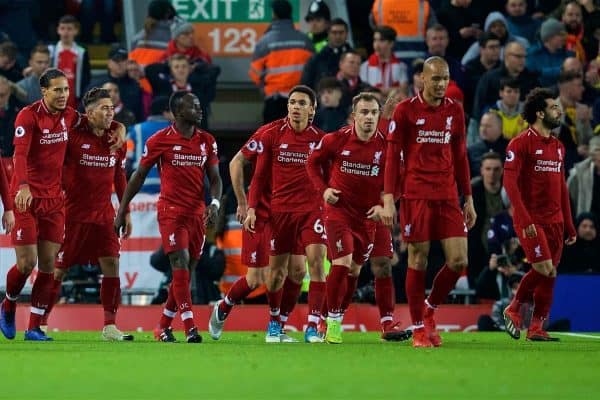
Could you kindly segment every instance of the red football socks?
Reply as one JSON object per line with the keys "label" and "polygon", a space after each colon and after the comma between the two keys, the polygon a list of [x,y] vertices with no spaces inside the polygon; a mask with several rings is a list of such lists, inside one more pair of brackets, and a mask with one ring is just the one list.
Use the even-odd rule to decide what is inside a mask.
{"label": "red football socks", "polygon": [[280,316],[287,321],[287,317],[291,314],[297,303],[302,287],[302,283],[295,282],[288,277],[287,276],[284,282],[281,302],[280,309]]}
{"label": "red football socks", "polygon": [[59,298],[62,284],[62,280],[58,280],[54,279],[52,283],[51,291],[50,296],[50,301],[41,321],[41,325],[47,325],[50,314]]}
{"label": "red football socks", "polygon": [[28,275],[22,273],[18,270],[16,265],[13,265],[11,269],[7,272],[6,283],[6,296],[3,302],[3,307],[5,311],[10,312],[14,312],[16,309],[16,300],[21,292],[27,280]]}
{"label": "red football socks", "polygon": [[30,330],[37,328],[41,325],[41,321],[47,307],[51,300],[50,299],[54,277],[53,273],[47,273],[38,270],[36,279],[32,288],[31,301],[31,311],[28,328]]}
{"label": "red football socks", "polygon": [[549,314],[553,298],[553,294],[556,277],[552,277],[544,276],[539,282],[537,286],[534,290],[533,297],[534,301],[533,318],[539,318],[543,320],[547,319]]}
{"label": "red football socks", "polygon": [[413,325],[417,327],[423,326],[424,298],[425,300],[425,270],[417,270],[409,267],[407,270],[406,282],[405,286],[406,294],[408,301],[409,309]]}
{"label": "red football socks", "polygon": [[225,301],[221,302],[219,307],[222,312],[228,315],[234,305],[241,302],[245,297],[253,291],[249,286],[245,275],[234,282],[230,289],[225,297]]}
{"label": "red football socks", "polygon": [[381,322],[392,321],[394,312],[395,300],[395,296],[392,276],[388,277],[375,279],[375,300],[379,310]]}
{"label": "red football socks", "polygon": [[326,295],[326,282],[320,282],[314,281],[310,281],[308,296],[308,306],[309,310],[308,321],[308,325],[316,328],[320,320],[320,317],[322,304]]}
{"label": "red football socks", "polygon": [[347,309],[352,301],[352,298],[356,290],[358,282],[358,277],[355,277],[350,274],[348,274],[346,278],[347,279],[346,284],[346,291],[341,305],[342,313],[345,313]]}
{"label": "red football socks", "polygon": [[347,277],[349,273],[349,268],[341,265],[333,265],[331,268],[327,277],[327,283],[326,287],[327,293],[328,316],[332,318],[339,318],[342,311],[342,303],[346,294],[347,288]]}
{"label": "red football socks", "polygon": [[280,322],[280,312],[281,304],[282,300],[283,288],[281,288],[273,292],[267,290],[267,295],[268,303],[270,311],[270,320]]}
{"label": "red football socks", "polygon": [[520,304],[527,303],[531,302],[533,298],[533,294],[535,289],[545,276],[541,274],[532,268],[525,275],[522,279],[518,287],[517,291],[513,300],[511,303],[511,311],[518,312]]}
{"label": "red football socks", "polygon": [[120,301],[121,290],[120,285],[120,277],[108,277],[104,276],[102,280],[100,291],[100,296],[104,311],[104,325],[108,325],[115,324],[117,311]]}
{"label": "red football socks", "polygon": [[174,296],[181,316],[186,333],[190,331],[195,325],[193,318],[190,284],[189,271],[186,269],[173,269],[173,279],[172,283]]}
{"label": "red football socks", "polygon": [[433,283],[432,289],[428,298],[427,301],[432,307],[436,307],[444,302],[450,292],[455,286],[460,274],[450,268],[445,264],[439,271],[436,276]]}
{"label": "red football socks", "polygon": [[167,300],[164,307],[163,312],[160,319],[159,325],[161,329],[165,329],[171,326],[172,320],[176,316],[177,312],[177,303],[176,303],[173,291],[173,284],[171,283],[169,287],[168,296]]}

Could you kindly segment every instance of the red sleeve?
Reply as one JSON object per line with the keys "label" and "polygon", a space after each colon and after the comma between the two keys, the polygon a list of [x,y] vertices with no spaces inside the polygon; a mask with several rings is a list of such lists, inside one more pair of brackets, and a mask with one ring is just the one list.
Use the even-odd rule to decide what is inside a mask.
{"label": "red sleeve", "polygon": [[527,227],[533,223],[532,219],[525,206],[518,186],[519,175],[523,167],[526,154],[526,149],[523,149],[523,144],[521,138],[511,140],[507,148],[507,154],[504,166],[504,171],[503,184],[515,212],[514,214],[520,218],[519,225],[523,227]]}
{"label": "red sleeve", "polygon": [[[117,163],[115,168],[114,183],[115,191],[120,203],[122,199],[127,185],[125,169],[126,157],[126,144],[122,150],[118,152]],[[130,208],[128,203],[126,210],[126,214],[130,212]]]}
{"label": "red sleeve", "polygon": [[308,158],[306,167],[309,178],[319,194],[322,195],[327,188],[329,187],[326,181],[324,172],[324,167],[331,159],[332,153],[331,146],[335,139],[335,134],[329,134],[324,136],[319,143],[311,153]]}
{"label": "red sleeve", "polygon": [[[563,177],[561,184],[561,203],[565,229],[568,237],[570,238],[576,236],[576,230],[574,226],[570,202],[570,197],[566,183],[566,177]],[[561,146],[562,154],[565,154],[564,146]],[[562,166],[564,171],[564,161]]]}
{"label": "red sleeve", "polygon": [[260,129],[255,132],[240,150],[246,160],[253,164],[255,164],[257,158],[259,153],[262,152],[261,134],[262,130]]}
{"label": "red sleeve", "polygon": [[160,146],[158,134],[154,134],[147,140],[144,146],[144,150],[142,156],[140,160],[140,164],[148,168],[152,168],[158,161],[162,153],[162,146]]}
{"label": "red sleeve", "polygon": [[13,155],[15,181],[17,186],[29,183],[27,173],[28,167],[27,163],[28,155],[35,127],[35,122],[29,109],[26,109],[18,113],[15,123],[15,130],[13,143],[15,147],[14,156]]}
{"label": "red sleeve", "polygon": [[209,138],[208,143],[210,147],[210,148],[207,161],[209,166],[210,165],[219,165],[218,147],[216,142],[213,136],[209,134],[208,135]]}
{"label": "red sleeve", "polygon": [[272,135],[268,133],[262,135],[261,140],[257,143],[264,148],[262,152],[258,154],[256,168],[250,185],[250,189],[248,197],[248,208],[256,208],[259,202],[265,186],[271,174],[272,162]]}
{"label": "red sleeve", "polygon": [[3,163],[0,161],[0,198],[1,198],[4,210],[7,211],[13,210],[14,206],[13,198],[10,196],[9,185]]}
{"label": "red sleeve", "polygon": [[398,176],[401,164],[401,156],[403,149],[401,136],[406,124],[404,116],[403,103],[402,103],[395,107],[392,119],[388,124],[387,137],[388,144],[386,151],[386,159],[384,177],[384,194],[395,194],[400,190],[396,187],[398,180]]}
{"label": "red sleeve", "polygon": [[458,130],[458,134],[454,136],[452,143],[453,156],[455,163],[454,167],[455,169],[455,178],[459,192],[463,195],[471,195],[470,173],[467,153],[464,114],[462,107],[458,106],[458,110],[455,114],[456,122],[456,129]]}

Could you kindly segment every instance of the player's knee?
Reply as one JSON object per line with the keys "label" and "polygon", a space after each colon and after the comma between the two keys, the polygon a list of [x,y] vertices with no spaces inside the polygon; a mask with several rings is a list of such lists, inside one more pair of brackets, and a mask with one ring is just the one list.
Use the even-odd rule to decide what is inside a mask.
{"label": "player's knee", "polygon": [[304,266],[300,267],[299,267],[291,269],[290,270],[288,274],[289,279],[293,281],[293,282],[300,283],[302,282],[306,274],[306,270]]}
{"label": "player's knee", "polygon": [[250,269],[250,267],[246,276],[246,280],[249,288],[253,290],[257,288],[261,285],[265,283],[266,277],[264,272],[264,268],[258,269],[254,268]]}
{"label": "player's knee", "polygon": [[66,271],[63,269],[61,269],[55,268],[54,273],[54,280],[58,281],[62,281],[63,280],[65,275],[66,275]]}
{"label": "player's knee", "polygon": [[37,263],[37,261],[35,257],[27,256],[22,256],[24,257],[19,257],[17,261],[17,267],[20,272],[27,275],[31,274]]}
{"label": "player's knee", "polygon": [[447,261],[447,264],[449,268],[456,272],[462,272],[467,269],[468,262],[467,258],[462,256],[460,257],[455,257]]}
{"label": "player's knee", "polygon": [[172,267],[178,269],[186,269],[188,268],[189,260],[189,256],[187,256],[186,252],[182,251],[176,251],[169,254],[169,259]]}
{"label": "player's knee", "polygon": [[377,259],[371,260],[371,269],[373,274],[375,278],[386,278],[392,276],[392,267],[390,259],[386,257],[386,258]]}

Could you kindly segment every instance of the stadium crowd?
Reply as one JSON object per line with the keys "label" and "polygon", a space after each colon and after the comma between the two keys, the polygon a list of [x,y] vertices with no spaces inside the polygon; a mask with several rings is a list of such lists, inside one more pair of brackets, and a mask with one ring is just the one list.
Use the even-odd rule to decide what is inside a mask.
{"label": "stadium crowd", "polygon": [[[302,33],[292,22],[292,8],[286,0],[272,1],[273,20],[268,30],[258,42],[247,72],[264,98],[263,123],[270,124],[288,116],[291,90],[300,83],[316,91],[316,113],[310,116],[312,126],[329,133],[352,123],[353,100],[359,93],[369,93],[382,107],[382,117],[388,122],[397,103],[423,92],[425,60],[438,56],[447,63],[451,78],[445,96],[462,105],[466,130],[466,149],[476,221],[468,233],[468,268],[456,285],[456,290],[483,302],[505,301],[512,298],[515,284],[530,268],[513,226],[514,207],[503,185],[504,165],[509,142],[529,126],[522,115],[525,97],[536,87],[550,88],[561,111],[560,125],[552,131],[564,147],[564,169],[577,240],[576,244],[565,246],[557,273],[600,273],[600,240],[597,233],[600,209],[600,5],[595,0],[495,0],[482,2],[467,0],[374,0],[368,20],[350,14],[350,22],[332,14],[326,1],[314,0],[304,18],[309,29]],[[221,68],[194,41],[194,26],[179,16],[169,1],[153,0],[149,5],[143,29],[132,38],[130,52],[116,39],[114,26],[118,16],[116,1],[82,1],[79,11],[68,0],[55,10],[46,10],[48,2],[23,0],[0,4],[0,82],[0,157],[8,182],[17,173],[13,164],[15,124],[20,109],[43,98],[39,79],[49,67],[63,70],[69,86],[68,105],[84,112],[83,96],[92,88],[106,89],[114,106],[114,119],[127,128],[126,174],[128,178],[144,164],[143,146],[155,132],[169,127],[176,118],[169,100],[173,93],[184,91],[195,95],[201,106],[201,129],[211,132],[210,117]],[[247,264],[233,271],[227,263],[232,259],[214,250],[199,263],[212,271],[210,275],[199,274],[194,299],[208,302],[221,299],[221,320],[244,296],[230,297],[234,278],[245,274]],[[389,255],[395,302],[406,302],[408,251],[397,224],[393,229],[393,253]],[[215,242],[227,244],[228,225],[240,219],[234,175],[222,181],[233,183],[225,188]],[[377,291],[383,279],[373,257],[353,278],[360,301],[380,302]],[[86,43],[110,43],[106,69],[92,74]],[[324,281],[323,253],[316,250],[308,256],[311,289]],[[430,289],[444,257],[441,246],[433,244],[427,258],[431,267],[426,273],[426,286]],[[165,286],[155,302],[168,300],[168,285],[177,269],[172,271],[161,247],[152,262],[166,274]],[[280,282],[284,291],[297,298],[305,275],[302,270]],[[148,168],[141,190],[157,194],[162,187],[158,170]],[[317,323],[320,306],[313,306],[308,321]],[[100,24],[100,37],[95,38],[92,28],[96,18]],[[257,288],[248,278],[248,293]],[[222,279],[219,292],[211,282]],[[56,31],[44,31],[40,26],[53,26]],[[285,323],[283,302],[280,316]],[[388,127],[384,124],[380,128],[385,135]],[[357,2],[347,1],[349,10]],[[75,17],[65,11],[78,11]]]}

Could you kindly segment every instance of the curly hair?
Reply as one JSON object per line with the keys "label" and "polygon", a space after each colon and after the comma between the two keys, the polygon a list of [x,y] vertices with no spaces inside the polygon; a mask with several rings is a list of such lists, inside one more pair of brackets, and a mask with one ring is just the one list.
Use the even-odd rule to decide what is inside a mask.
{"label": "curly hair", "polygon": [[537,112],[544,111],[547,106],[546,99],[551,99],[555,98],[554,94],[550,90],[543,88],[538,87],[532,90],[527,96],[524,103],[524,109],[522,114],[524,119],[531,125],[537,120]]}

